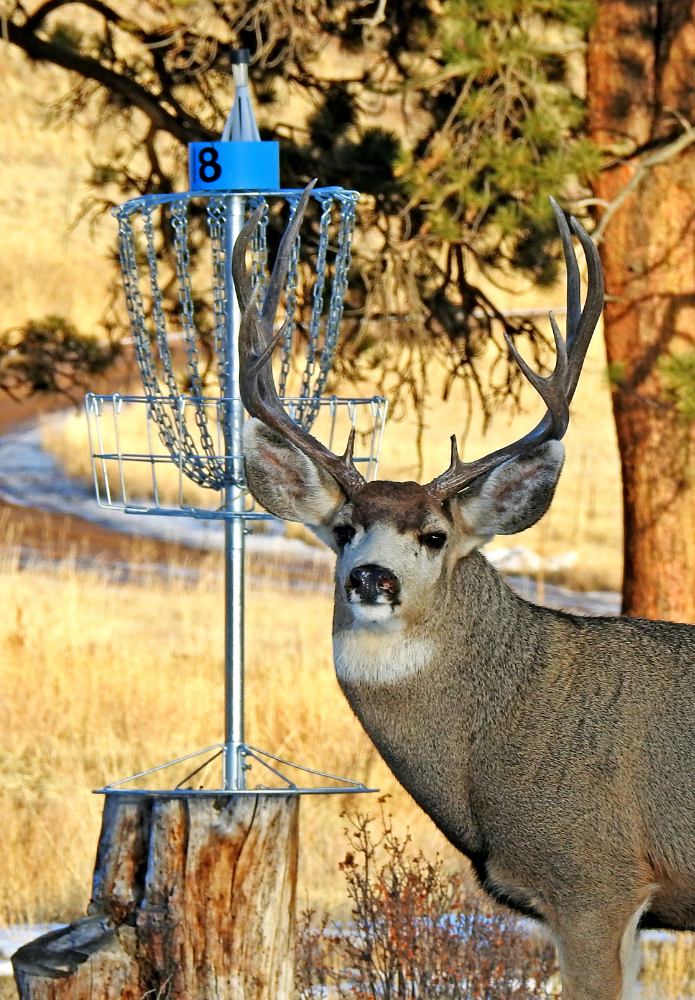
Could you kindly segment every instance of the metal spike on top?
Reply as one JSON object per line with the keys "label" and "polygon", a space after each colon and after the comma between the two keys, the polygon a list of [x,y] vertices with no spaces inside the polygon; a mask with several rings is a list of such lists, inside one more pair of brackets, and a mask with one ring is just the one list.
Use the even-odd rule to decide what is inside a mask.
{"label": "metal spike on top", "polygon": [[244,48],[231,51],[230,58],[236,91],[234,103],[223,130],[222,141],[260,141],[260,137],[252,106],[248,87],[250,54],[248,49]]}

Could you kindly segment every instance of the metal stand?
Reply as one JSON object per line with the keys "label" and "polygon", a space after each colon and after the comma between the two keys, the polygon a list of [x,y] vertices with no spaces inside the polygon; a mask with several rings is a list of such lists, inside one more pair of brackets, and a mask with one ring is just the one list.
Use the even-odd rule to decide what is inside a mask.
{"label": "metal stand", "polygon": [[[101,791],[117,794],[159,794],[158,790],[132,788],[129,782],[204,757],[190,773],[175,781],[175,795],[254,794],[260,790],[275,794],[350,792],[367,790],[363,784],[297,765],[244,743],[244,566],[246,523],[272,516],[254,509],[245,486],[242,446],[244,412],[239,393],[238,336],[241,318],[231,273],[232,251],[248,210],[267,200],[295,211],[301,191],[251,192],[247,191],[143,196],[114,210],[119,222],[119,248],[132,335],[145,393],[144,397],[88,396],[86,401],[97,498],[102,505],[134,513],[224,520],[225,586],[225,742],[111,784]],[[284,400],[292,419],[325,437],[329,448],[352,428],[359,430],[356,463],[364,463],[365,478],[375,477],[387,407],[384,399],[325,399],[323,395],[339,331],[350,260],[356,193],[327,187],[311,193],[321,210],[312,235],[312,260],[315,252],[315,279],[307,311],[307,343],[299,397]],[[198,360],[197,300],[208,295],[212,309],[219,395],[205,395],[206,381]],[[147,452],[123,449],[120,422],[124,407],[140,409],[146,429]],[[266,228],[272,208],[267,205],[250,250],[254,283],[262,288],[267,280]],[[133,496],[128,484],[128,466],[149,464],[154,503]],[[285,309],[291,320],[295,314],[302,233],[293,248],[285,291]],[[169,341],[172,333],[180,339],[186,356],[185,373],[190,394],[182,393]],[[289,372],[294,325],[286,322],[281,357],[280,389],[283,396]],[[165,226],[172,228],[175,259],[175,279],[156,235]],[[210,500],[197,507],[183,502],[187,481],[201,487]],[[178,505],[163,502],[162,482],[178,473]],[[206,225],[210,257],[206,261],[198,235],[191,241],[190,227]],[[302,787],[285,773],[289,769],[322,780],[318,786]],[[248,789],[247,772],[252,767],[276,787],[260,783]],[[209,764],[222,762],[220,782],[211,789]],[[169,313],[165,307],[165,286],[167,295],[178,294],[178,303]],[[110,411],[113,421],[109,429],[103,415]],[[180,325],[180,332],[169,328],[173,320]]]}
{"label": "metal stand", "polygon": [[[245,788],[244,718],[244,643],[245,613],[244,590],[245,550],[244,491],[241,485],[226,488],[225,505],[235,516],[225,521],[225,759],[223,782],[225,789],[238,790]],[[228,211],[225,232],[225,279],[228,292],[226,313],[228,376],[225,393],[230,398],[228,427],[225,435],[226,453],[232,457],[234,484],[243,483],[242,435],[244,416],[239,390],[238,338],[241,316],[231,273],[231,263],[234,244],[244,224],[245,200],[241,194],[228,197]]]}

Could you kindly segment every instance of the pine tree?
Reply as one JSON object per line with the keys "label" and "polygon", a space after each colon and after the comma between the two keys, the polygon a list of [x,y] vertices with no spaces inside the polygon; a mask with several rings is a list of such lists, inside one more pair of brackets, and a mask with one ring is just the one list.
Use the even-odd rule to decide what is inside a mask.
{"label": "pine tree", "polygon": [[[597,169],[600,158],[581,134],[583,106],[570,84],[569,60],[592,16],[589,0],[399,0],[312,0],[308,3],[280,0],[179,3],[157,0],[119,5],[76,3],[49,0],[28,17],[18,7],[7,23],[7,37],[34,59],[50,60],[71,72],[51,111],[55,121],[73,120],[114,140],[92,177],[92,206],[98,211],[137,193],[170,191],[185,186],[185,143],[220,134],[231,90],[228,42],[247,45],[253,53],[252,78],[264,137],[280,139],[284,186],[302,186],[315,175],[321,184],[340,184],[363,192],[341,350],[334,379],[376,379],[395,400],[423,405],[429,359],[436,353],[477,392],[487,411],[519,385],[516,365],[509,364],[501,331],[530,336],[537,355],[544,342],[531,321],[505,319],[470,275],[470,262],[494,276],[516,269],[542,285],[555,280],[558,245],[546,195],[573,191]],[[313,107],[300,127],[285,126],[287,103],[298,97]],[[501,382],[490,376],[500,359],[507,359]],[[337,74],[327,52],[344,61]]]}

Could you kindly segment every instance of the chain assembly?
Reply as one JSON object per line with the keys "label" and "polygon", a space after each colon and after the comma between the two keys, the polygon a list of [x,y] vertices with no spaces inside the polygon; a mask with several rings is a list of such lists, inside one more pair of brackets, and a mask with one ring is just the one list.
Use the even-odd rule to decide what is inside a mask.
{"label": "chain assembly", "polygon": [[[224,245],[229,223],[230,200],[223,195],[183,194],[137,198],[114,210],[119,223],[119,253],[134,348],[152,418],[162,442],[183,473],[197,484],[219,490],[242,484],[232,471],[235,463],[220,453],[210,408],[211,396],[223,400],[230,370],[227,329],[231,292],[227,276],[231,248]],[[317,226],[299,234],[293,247],[284,295],[285,315],[290,317],[280,348],[279,390],[285,396],[298,334],[298,292],[301,276],[311,282],[310,303],[299,395],[292,417],[308,431],[315,420],[333,361],[343,310],[358,193],[337,188],[324,188],[312,192],[320,210]],[[271,216],[296,209],[301,191],[285,191],[274,194],[249,193],[246,199],[247,216],[262,202],[265,207],[250,248],[252,282],[262,296],[269,278],[268,233]],[[189,424],[183,415],[182,398],[194,420]],[[182,358],[171,345],[177,339],[183,346]]]}

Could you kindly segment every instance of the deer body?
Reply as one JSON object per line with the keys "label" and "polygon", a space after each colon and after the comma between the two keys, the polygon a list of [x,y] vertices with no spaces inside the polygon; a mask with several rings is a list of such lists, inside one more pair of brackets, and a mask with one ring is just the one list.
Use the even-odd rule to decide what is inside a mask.
{"label": "deer body", "polygon": [[551,501],[565,455],[560,441],[569,420],[569,405],[604,297],[598,254],[586,233],[572,220],[588,261],[589,289],[583,310],[579,301],[579,273],[566,220],[555,206],[568,269],[568,335],[565,343],[551,315],[557,350],[556,371],[542,380],[510,349],[549,409],[540,424],[516,443],[466,465],[459,459],[454,438],[450,469],[428,484],[364,481],[351,462],[352,437],[341,459],[290,420],[277,396],[269,360],[275,343],[273,324],[289,255],[308,197],[307,190],[282,241],[261,311],[245,268],[245,248],[262,209],[258,209],[240,236],[234,251],[234,276],[244,315],[240,337],[241,397],[252,416],[244,430],[247,481],[254,496],[272,513],[308,524],[337,554],[333,638],[336,673],[345,696],[392,772],[453,844],[471,860],[482,887],[496,899],[545,925],[558,946],[564,1000],[619,1000],[628,996],[634,971],[634,943],[639,926],[695,930],[695,627],[661,622],[576,617],[535,606],[515,596],[477,549],[493,536],[521,531],[542,517]]}
{"label": "deer body", "polygon": [[[561,949],[565,997],[620,997],[623,977],[636,926],[680,930],[695,929],[695,628],[657,622],[578,618],[534,606],[514,594],[481,555],[474,553],[459,562],[440,614],[430,618],[423,632],[438,635],[437,651],[428,662],[393,681],[341,677],[338,657],[338,679],[350,705],[395,776],[453,844],[470,859],[482,887],[499,902],[549,927]],[[334,643],[341,643],[340,585],[336,603]],[[569,993],[571,972],[590,988]]]}
{"label": "deer body", "polygon": [[[618,899],[626,869],[632,872],[630,891],[650,891],[665,875],[679,885],[664,884],[653,896],[641,925],[682,930],[695,927],[695,631],[693,627],[643,621],[621,621],[579,618],[530,605],[511,591],[485,559],[477,553],[462,562],[453,581],[455,614],[430,623],[448,637],[447,651],[416,672],[393,683],[339,680],[347,699],[393,773],[453,844],[471,859],[482,885],[500,901],[551,926],[564,903],[596,891]],[[499,621],[509,628],[508,642],[499,642]]]}

